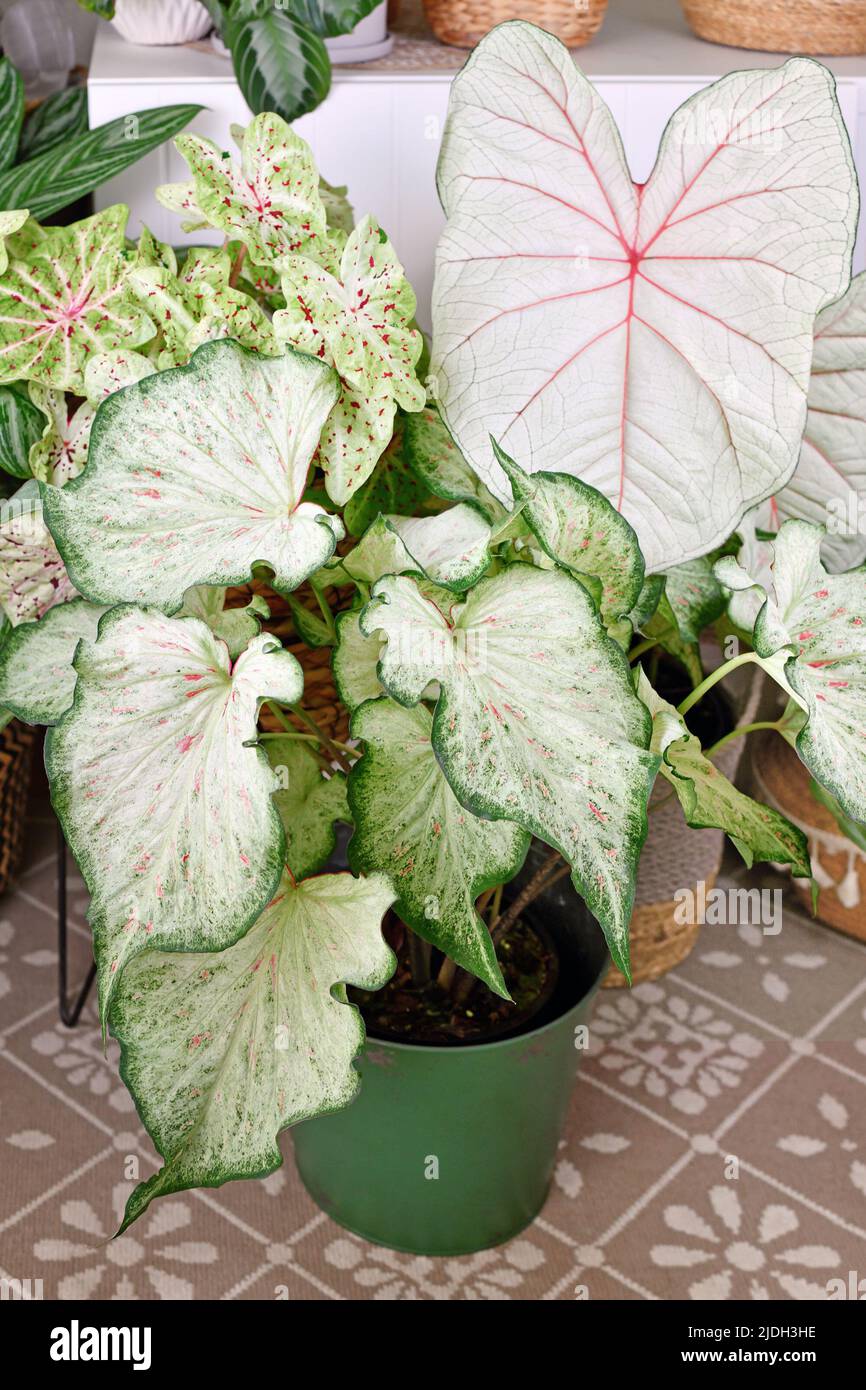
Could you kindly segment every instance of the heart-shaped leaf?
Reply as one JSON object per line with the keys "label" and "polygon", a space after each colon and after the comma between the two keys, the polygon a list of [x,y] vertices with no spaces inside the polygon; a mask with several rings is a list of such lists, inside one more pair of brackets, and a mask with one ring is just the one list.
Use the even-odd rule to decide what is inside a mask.
{"label": "heart-shaped leaf", "polygon": [[558,849],[571,864],[574,884],[602,925],[615,962],[628,974],[628,931],[637,861],[647,828],[646,805],[658,761],[648,752],[651,718],[634,693],[625,656],[604,631],[589,595],[580,583],[562,570],[545,571],[523,564],[511,564],[473,589],[465,602],[443,610],[430,601],[410,577],[386,577],[378,582],[360,621],[368,636],[382,632],[387,644],[378,666],[379,679],[394,699],[415,706],[433,681],[439,683],[432,738],[435,753],[459,801],[478,816],[513,821]]}
{"label": "heart-shaped leaf", "polygon": [[419,571],[440,587],[461,591],[473,586],[489,566],[490,527],[483,514],[468,504],[458,504],[446,511],[430,517],[379,516],[355,547],[340,562],[342,571],[353,579],[369,586],[383,575]]}
{"label": "heart-shaped leaf", "polygon": [[179,950],[223,949],[246,931],[276,889],[283,866],[284,842],[279,817],[270,797],[278,784],[261,750],[248,745],[255,736],[259,699],[268,696],[289,704],[299,700],[304,683],[298,662],[265,634],[254,639],[233,666],[224,644],[196,619],[169,619],[158,613],[120,605],[103,618],[97,642],[79,648],[74,705],[47,738],[46,759],[54,806],[92,895],[90,912],[103,1021],[119,975],[128,961],[150,946]]}
{"label": "heart-shaped leaf", "polygon": [[225,609],[227,590],[208,586],[199,586],[191,589],[185,593],[184,602],[178,616],[197,618],[208,626],[215,636],[225,643],[230,657],[235,660],[259,632],[261,627],[261,620],[269,617],[268,604],[258,595],[254,595],[247,606]]}
{"label": "heart-shaped leaf", "polygon": [[121,204],[68,227],[53,228],[35,233],[27,259],[13,259],[0,283],[0,374],[5,381],[25,378],[84,395],[84,366],[93,353],[140,345],[153,337],[154,327],[149,317],[134,301],[125,282],[127,271],[124,234],[128,210]]}
{"label": "heart-shaped leaf", "polygon": [[0,704],[19,718],[31,724],[54,725],[71,705],[76,681],[76,673],[72,663],[79,640],[93,641],[96,637],[99,620],[105,610],[82,599],[75,599],[54,606],[38,621],[25,622],[14,628],[0,649]]}
{"label": "heart-shaped leaf", "polygon": [[291,351],[271,360],[226,340],[202,345],[187,366],[145,378],[103,402],[93,426],[87,472],[61,490],[42,487],[46,517],[75,582],[88,597],[98,602],[142,601],[176,612],[187,589],[203,583],[224,586],[249,582],[254,564],[263,563],[274,569],[273,587],[289,593],[329,559],[344,531],[340,520],[301,498],[322,425],[339,390],[334,372],[314,359]]}
{"label": "heart-shaped leaf", "polygon": [[334,854],[336,842],[335,821],[351,822],[347,798],[346,777],[340,772],[324,777],[318,760],[308,747],[289,737],[269,737],[264,746],[271,766],[279,780],[279,789],[272,797],[282,819],[286,841],[286,863],[297,881],[320,871]]}
{"label": "heart-shaped leaf", "polygon": [[23,485],[12,498],[0,504],[0,607],[13,625],[40,618],[54,604],[63,603],[75,596],[75,591],[53,539],[45,524],[36,481],[31,480]]}
{"label": "heart-shaped leaf", "polygon": [[653,173],[640,189],[632,182],[610,112],[557,39],[523,22],[498,26],[483,39],[453,84],[437,180],[449,223],[439,247],[433,309],[435,373],[443,415],[460,448],[496,494],[506,499],[505,478],[489,451],[489,433],[531,470],[563,469],[597,488],[633,523],[649,570],[660,571],[723,544],[747,509],[785,484],[793,469],[804,423],[815,315],[847,288],[857,213],[856,182],[848,140],[829,71],[809,59],[795,58],[777,69],[737,71],[690,98],[669,121]]}
{"label": "heart-shaped leaf", "polygon": [[399,895],[394,908],[410,928],[487,984],[498,996],[509,997],[490,935],[475,907],[475,899],[486,889],[512,878],[522,867],[530,836],[513,822],[477,818],[458,802],[439,766],[431,741],[432,717],[423,704],[407,710],[384,697],[364,704],[353,716],[352,735],[365,741],[365,753],[349,775],[349,797],[356,829],[349,845],[349,861],[355,872],[388,874]]}
{"label": "heart-shaped leaf", "polygon": [[231,1179],[260,1176],[282,1165],[277,1136],[288,1125],[342,1107],[355,1097],[360,1083],[352,1062],[365,1040],[359,1010],[347,1004],[345,982],[371,991],[382,987],[393,972],[395,959],[381,937],[380,922],[394,895],[382,877],[357,880],[347,874],[317,876],[294,885],[286,873],[274,900],[242,940],[217,954],[149,953],[129,965],[112,1013],[112,1029],[122,1045],[121,1071],[166,1166],[134,1190],[128,1202],[122,1230],[140,1215],[154,1197],[199,1186],[218,1186]]}
{"label": "heart-shaped leaf", "polygon": [[337,615],[336,623],[338,642],[331,661],[336,687],[343,703],[351,712],[367,700],[375,699],[383,694],[383,688],[376,672],[382,649],[382,642],[375,636],[369,637],[360,629],[360,612],[348,611]]}

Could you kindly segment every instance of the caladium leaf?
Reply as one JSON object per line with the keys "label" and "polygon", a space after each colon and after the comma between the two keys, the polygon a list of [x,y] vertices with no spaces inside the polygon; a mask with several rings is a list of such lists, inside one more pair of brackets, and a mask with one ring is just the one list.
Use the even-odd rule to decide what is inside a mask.
{"label": "caladium leaf", "polygon": [[17,717],[31,724],[55,725],[72,703],[76,679],[73,659],[79,640],[95,640],[100,617],[106,610],[81,599],[75,599],[54,606],[38,621],[25,622],[14,628],[0,649],[0,703]]}
{"label": "caladium leaf", "polygon": [[[866,600],[866,570],[861,568],[845,574],[828,575],[819,557],[824,529],[800,520],[786,521],[774,542],[773,587],[754,624],[754,647],[765,668],[787,690],[808,717],[797,735],[791,735],[798,753],[817,781],[834,794],[848,815],[866,822]],[[780,680],[779,663],[784,657],[784,675]]]}
{"label": "caladium leaf", "polygon": [[332,668],[336,686],[340,699],[351,712],[365,701],[379,697],[385,692],[376,672],[383,645],[377,636],[368,637],[361,629],[359,612],[347,611],[337,615],[336,624],[338,641],[332,659]]}
{"label": "caladium leaf", "polygon": [[408,465],[404,453],[404,423],[417,417],[398,413],[392,438],[369,477],[352,495],[344,508],[343,519],[349,534],[355,537],[362,536],[380,513],[420,515],[440,510],[443,504],[431,495],[425,483]]}
{"label": "caladium leaf", "polygon": [[256,637],[233,665],[224,645],[197,619],[171,619],[152,611],[119,605],[103,617],[98,640],[78,649],[74,705],[47,738],[46,759],[54,806],[91,893],[90,919],[99,974],[99,999],[103,1023],[117,981],[126,963],[149,946],[180,950],[223,949],[246,931],[276,890],[283,864],[284,842],[279,817],[270,797],[278,784],[261,750],[251,746],[261,697],[294,704],[300,697],[304,682],[299,664],[267,635]]}
{"label": "caladium leaf", "polygon": [[325,472],[328,495],[341,506],[354,497],[369,477],[392,439],[397,406],[387,386],[381,383],[369,396],[342,382],[339,397],[322,431],[317,457],[317,461]]}
{"label": "caladium leaf", "polygon": [[545,571],[517,562],[477,585],[465,602],[444,610],[427,599],[412,578],[387,576],[377,583],[360,622],[367,635],[382,633],[387,644],[378,666],[379,679],[395,700],[414,706],[433,682],[440,684],[431,742],[457,799],[478,816],[513,821],[558,849],[571,864],[574,884],[602,925],[615,962],[628,975],[628,933],[637,860],[646,832],[646,805],[657,762],[648,751],[651,720],[634,693],[625,656],[605,632],[584,586],[562,570]]}
{"label": "caladium leaf", "polygon": [[8,267],[9,257],[6,243],[6,239],[22,228],[27,221],[29,214],[27,210],[0,211],[0,275],[4,275]]}
{"label": "caladium leaf", "polygon": [[394,909],[409,927],[465,969],[482,979],[494,993],[509,999],[490,933],[476,910],[474,901],[484,890],[512,878],[519,871],[528,848],[530,836],[516,824],[501,820],[483,820],[466,810],[456,798],[440,768],[431,742],[432,716],[423,704],[407,710],[386,697],[366,703],[353,714],[352,734],[365,742],[365,752],[349,776],[349,797],[356,829],[349,844],[349,863],[357,873],[381,872],[389,876],[399,895]]}
{"label": "caladium leaf", "polygon": [[86,464],[91,429],[95,413],[95,407],[86,400],[76,407],[72,406],[64,392],[46,387],[34,381],[30,389],[30,398],[42,413],[45,422],[41,438],[33,444],[29,454],[30,468],[33,477],[60,487],[82,472]]}
{"label": "caladium leaf", "polygon": [[31,447],[42,437],[44,424],[42,413],[32,400],[27,384],[23,382],[0,387],[0,468],[14,477],[25,479],[31,476],[29,460]]}
{"label": "caladium leaf", "polygon": [[325,777],[314,754],[300,742],[287,737],[267,738],[264,746],[271,766],[279,780],[279,790],[274,793],[273,799],[282,820],[286,841],[286,862],[295,879],[300,880],[320,871],[334,854],[336,842],[335,821],[351,822],[345,776],[338,772]]}
{"label": "caladium leaf", "polygon": [[727,833],[750,867],[754,861],[788,864],[795,877],[811,877],[808,843],[803,832],[775,810],[740,792],[703,752],[699,740],[691,734],[676,709],[657,694],[641,669],[638,678],[638,694],[653,716],[652,750],[661,756],[660,771],[673,788],[682,807],[686,822],[692,828],[718,828]]}
{"label": "caladium leaf", "polygon": [[636,536],[630,524],[614,509],[603,495],[567,473],[526,473],[493,441],[496,458],[507,478],[520,514],[550,558],[567,568],[580,579],[590,577],[601,581],[600,610],[605,625],[609,627],[628,615],[638,600],[644,581],[644,562]]}
{"label": "caladium leaf", "polygon": [[752,633],[755,621],[766,599],[767,591],[771,584],[773,545],[759,533],[758,522],[764,520],[769,510],[768,504],[762,504],[744,517],[738,529],[743,544],[736,555],[724,555],[714,563],[713,572],[727,595],[727,613],[733,625],[748,636]]}
{"label": "caladium leaf", "polygon": [[353,579],[369,585],[386,573],[397,574],[418,570],[439,586],[461,591],[474,585],[490,565],[490,527],[483,514],[467,504],[458,504],[449,510],[430,517],[379,516],[355,547],[340,561],[342,570]]}
{"label": "caladium leaf", "polygon": [[404,454],[409,465],[434,495],[455,501],[476,502],[486,511],[491,521],[499,521],[505,514],[505,510],[469,465],[457,447],[434,406],[425,406],[421,411],[406,415],[404,425]]}
{"label": "caladium leaf", "polygon": [[657,646],[670,655],[684,667],[694,687],[700,684],[704,676],[699,647],[696,642],[687,641],[681,634],[677,620],[667,596],[663,591],[651,616],[642,623],[641,630],[645,637],[652,640]]}
{"label": "caladium leaf", "polygon": [[665,592],[681,636],[686,643],[698,644],[703,632],[725,611],[726,597],[723,589],[713,570],[713,560],[709,557],[703,556],[672,568],[665,574]]}
{"label": "caladium leaf", "polygon": [[117,350],[109,353],[100,353],[89,359],[85,369],[85,395],[91,404],[98,405],[108,396],[156,372],[153,362],[143,355],[134,351]]}
{"label": "caladium leaf", "polygon": [[597,488],[633,523],[649,571],[662,571],[724,543],[746,510],[784,484],[793,470],[804,422],[815,315],[847,288],[857,209],[856,183],[848,139],[829,72],[811,60],[795,58],[777,69],[737,71],[690,98],[669,121],[654,169],[643,188],[632,183],[611,113],[560,42],[537,28],[515,21],[485,36],[453,84],[437,179],[449,224],[440,243],[433,306],[435,374],[444,418],[463,452],[496,494],[506,499],[505,480],[488,447],[489,432],[532,470],[563,469]]}
{"label": "caladium leaf", "polygon": [[62,603],[75,596],[75,591],[53,539],[45,524],[36,481],[30,480],[0,508],[0,607],[13,625],[39,618],[56,603]]}
{"label": "caladium leaf", "polygon": [[[328,241],[326,212],[320,196],[318,175],[309,146],[277,115],[271,112],[256,116],[244,132],[240,168],[235,168],[230,155],[209,140],[193,135],[182,135],[174,142],[193,174],[193,199],[183,210],[195,219],[197,211],[213,226],[246,245],[256,265],[280,267],[287,257],[300,253],[332,265],[333,253]],[[174,186],[171,195],[163,188],[161,202],[187,203],[187,195]]]}
{"label": "caladium leaf", "polygon": [[236,659],[260,631],[262,619],[267,619],[271,612],[262,596],[254,595],[247,606],[225,610],[226,589],[207,586],[199,586],[191,589],[184,595],[184,603],[178,616],[197,618],[208,626],[215,636],[225,643],[232,660]]}
{"label": "caladium leaf", "polygon": [[380,877],[360,881],[345,873],[309,878],[295,886],[286,873],[276,896],[242,941],[215,954],[147,953],[128,967],[112,1015],[112,1029],[122,1045],[121,1071],[166,1166],[134,1190],[128,1202],[122,1230],[140,1215],[154,1197],[199,1186],[218,1186],[232,1179],[260,1176],[281,1166],[277,1134],[290,1124],[340,1108],[355,1097],[360,1083],[352,1062],[364,1042],[364,1027],[358,1010],[346,1002],[346,982],[371,991],[382,987],[393,972],[395,959],[381,937],[380,921],[394,898],[389,883]]}
{"label": "caladium leaf", "polygon": [[128,211],[121,204],[68,227],[52,228],[41,236],[28,260],[13,259],[0,284],[0,376],[6,381],[26,378],[83,395],[85,362],[93,353],[140,345],[152,337],[155,329],[149,317],[133,300],[125,283],[124,232]]}
{"label": "caladium leaf", "polygon": [[143,601],[172,612],[181,606],[186,589],[202,583],[224,586],[249,582],[254,564],[267,564],[274,570],[273,587],[289,593],[329,559],[344,531],[340,520],[301,498],[320,430],[339,390],[334,373],[317,360],[289,351],[274,360],[249,352],[229,339],[202,345],[185,367],[153,375],[108,398],[101,406],[91,436],[87,472],[61,490],[43,486],[45,513],[76,584],[93,602]]}
{"label": "caladium leaf", "polygon": [[204,229],[210,225],[196,201],[196,185],[194,181],[160,185],[155,190],[155,196],[158,202],[168,210],[183,216],[185,220],[181,222],[181,227],[184,232],[193,232]]}

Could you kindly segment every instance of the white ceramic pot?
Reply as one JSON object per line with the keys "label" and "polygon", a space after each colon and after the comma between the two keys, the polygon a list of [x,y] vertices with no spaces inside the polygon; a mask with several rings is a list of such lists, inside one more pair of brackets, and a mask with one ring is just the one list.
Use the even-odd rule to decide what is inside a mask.
{"label": "white ceramic pot", "polygon": [[205,37],[212,27],[212,21],[205,7],[197,0],[115,0],[115,16],[112,23],[126,41],[141,45],[177,45]]}
{"label": "white ceramic pot", "polygon": [[325,46],[333,62],[345,64],[370,61],[387,55],[393,45],[393,38],[388,34],[387,21],[387,0],[380,4],[363,19],[359,23],[351,33],[334,38],[325,39]]}

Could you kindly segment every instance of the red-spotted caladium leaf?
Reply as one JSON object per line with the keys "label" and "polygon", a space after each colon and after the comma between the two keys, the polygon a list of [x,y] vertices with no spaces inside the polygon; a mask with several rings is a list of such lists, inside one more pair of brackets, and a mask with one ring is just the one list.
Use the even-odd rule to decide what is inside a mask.
{"label": "red-spotted caladium leaf", "polygon": [[648,712],[634,694],[624,653],[605,633],[585,587],[563,570],[544,571],[518,562],[478,584],[465,601],[443,609],[425,597],[413,578],[387,576],[377,583],[360,622],[366,635],[382,634],[386,643],[377,672],[387,692],[401,704],[415,706],[434,681],[439,687],[431,738],[437,757],[457,799],[478,816],[513,821],[561,851],[572,867],[574,883],[603,927],[614,961],[628,974],[628,931],[637,861],[646,832],[646,803],[658,764],[648,751],[651,723]]}
{"label": "red-spotted caladium leaf", "polygon": [[155,372],[156,368],[153,362],[145,356],[134,351],[117,350],[112,352],[96,354],[89,360],[85,369],[85,392],[87,400],[96,407],[107,397]]}
{"label": "red-spotted caladium leaf", "polygon": [[76,677],[73,660],[79,640],[95,640],[99,620],[105,610],[80,598],[54,605],[40,620],[22,623],[11,632],[0,650],[0,705],[28,723],[50,725],[56,724],[72,703]]}
{"label": "red-spotted caladium leaf", "polygon": [[27,259],[13,258],[0,283],[0,380],[28,379],[84,395],[84,371],[88,358],[96,352],[135,347],[154,337],[154,323],[128,292],[124,232],[128,210],[122,204],[71,226],[34,230]]}
{"label": "red-spotted caladium leaf", "polygon": [[29,214],[26,210],[0,211],[0,277],[4,274],[8,266],[8,252],[6,244],[6,239],[22,228],[26,222]]}
{"label": "red-spotted caladium leaf", "polygon": [[240,942],[214,954],[149,952],[127,967],[112,1013],[112,1029],[122,1045],[121,1071],[165,1166],[133,1191],[126,1208],[124,1228],[142,1213],[154,1197],[199,1186],[218,1186],[229,1180],[264,1175],[283,1163],[276,1137],[287,1125],[343,1107],[356,1096],[360,1082],[352,1062],[365,1040],[361,1013],[346,1000],[346,982],[367,990],[380,989],[392,975],[396,960],[381,936],[381,921],[395,894],[383,876],[355,880],[350,874],[320,875],[295,885],[287,872],[272,902]]}
{"label": "red-spotted caladium leaf", "polygon": [[431,742],[432,716],[423,704],[407,710],[386,697],[365,703],[353,716],[352,735],[364,741],[366,751],[349,776],[349,797],[356,828],[349,845],[349,862],[356,872],[380,871],[390,877],[398,893],[396,912],[415,931],[505,999],[509,997],[490,935],[474,904],[482,891],[511,878],[520,870],[529,844],[529,835],[517,825],[503,820],[481,820],[459,803],[440,768]]}
{"label": "red-spotted caladium leaf", "polygon": [[103,1022],[117,981],[127,961],[150,946],[181,950],[223,949],[246,931],[275,891],[282,871],[285,845],[280,820],[271,798],[278,785],[262,750],[249,746],[255,735],[259,701],[268,696],[289,704],[299,700],[304,682],[298,662],[266,635],[255,637],[234,665],[225,646],[197,619],[171,619],[152,611],[118,605],[103,618],[98,641],[78,649],[74,705],[50,734],[45,753],[53,803],[92,894],[90,913]]}
{"label": "red-spotted caladium leaf", "polygon": [[48,388],[34,382],[30,388],[31,401],[42,411],[46,421],[42,438],[31,447],[29,459],[33,477],[60,487],[83,471],[87,458],[90,433],[95,413],[95,407],[87,400],[76,406],[71,403],[64,392]]}
{"label": "red-spotted caladium leaf", "polygon": [[498,27],[480,43],[453,86],[437,181],[449,223],[439,247],[433,309],[434,361],[443,416],[463,452],[498,496],[506,498],[505,479],[489,448],[488,432],[530,469],[572,472],[606,495],[637,531],[648,570],[660,571],[723,544],[748,508],[778,489],[793,472],[804,424],[815,314],[846,290],[857,214],[856,178],[831,74],[814,61],[796,58],[776,69],[735,72],[685,102],[666,127],[656,166],[643,188],[632,183],[611,113],[556,38],[516,21]]}
{"label": "red-spotted caladium leaf", "polygon": [[75,590],[44,519],[36,481],[30,480],[13,497],[0,505],[0,606],[12,625],[40,618],[48,609],[75,596]]}
{"label": "red-spotted caladium leaf", "polygon": [[225,586],[249,581],[254,564],[264,563],[274,569],[273,587],[289,593],[329,559],[344,531],[338,518],[302,498],[319,433],[339,391],[335,373],[316,359],[289,351],[276,359],[249,352],[229,339],[199,347],[188,366],[153,375],[108,398],[100,408],[92,432],[86,473],[61,490],[42,486],[46,517],[76,584],[93,602],[149,602],[168,612],[178,611],[187,588],[202,584]]}

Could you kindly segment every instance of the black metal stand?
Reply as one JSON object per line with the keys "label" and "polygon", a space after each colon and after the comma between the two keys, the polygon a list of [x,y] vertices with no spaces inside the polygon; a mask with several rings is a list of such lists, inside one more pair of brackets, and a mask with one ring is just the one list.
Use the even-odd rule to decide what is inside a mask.
{"label": "black metal stand", "polygon": [[57,827],[57,891],[58,937],[59,1013],[62,1023],[70,1029],[76,1026],[93,985],[96,975],[96,965],[92,965],[77,997],[71,1002],[68,996],[68,940],[66,843],[59,821]]}

